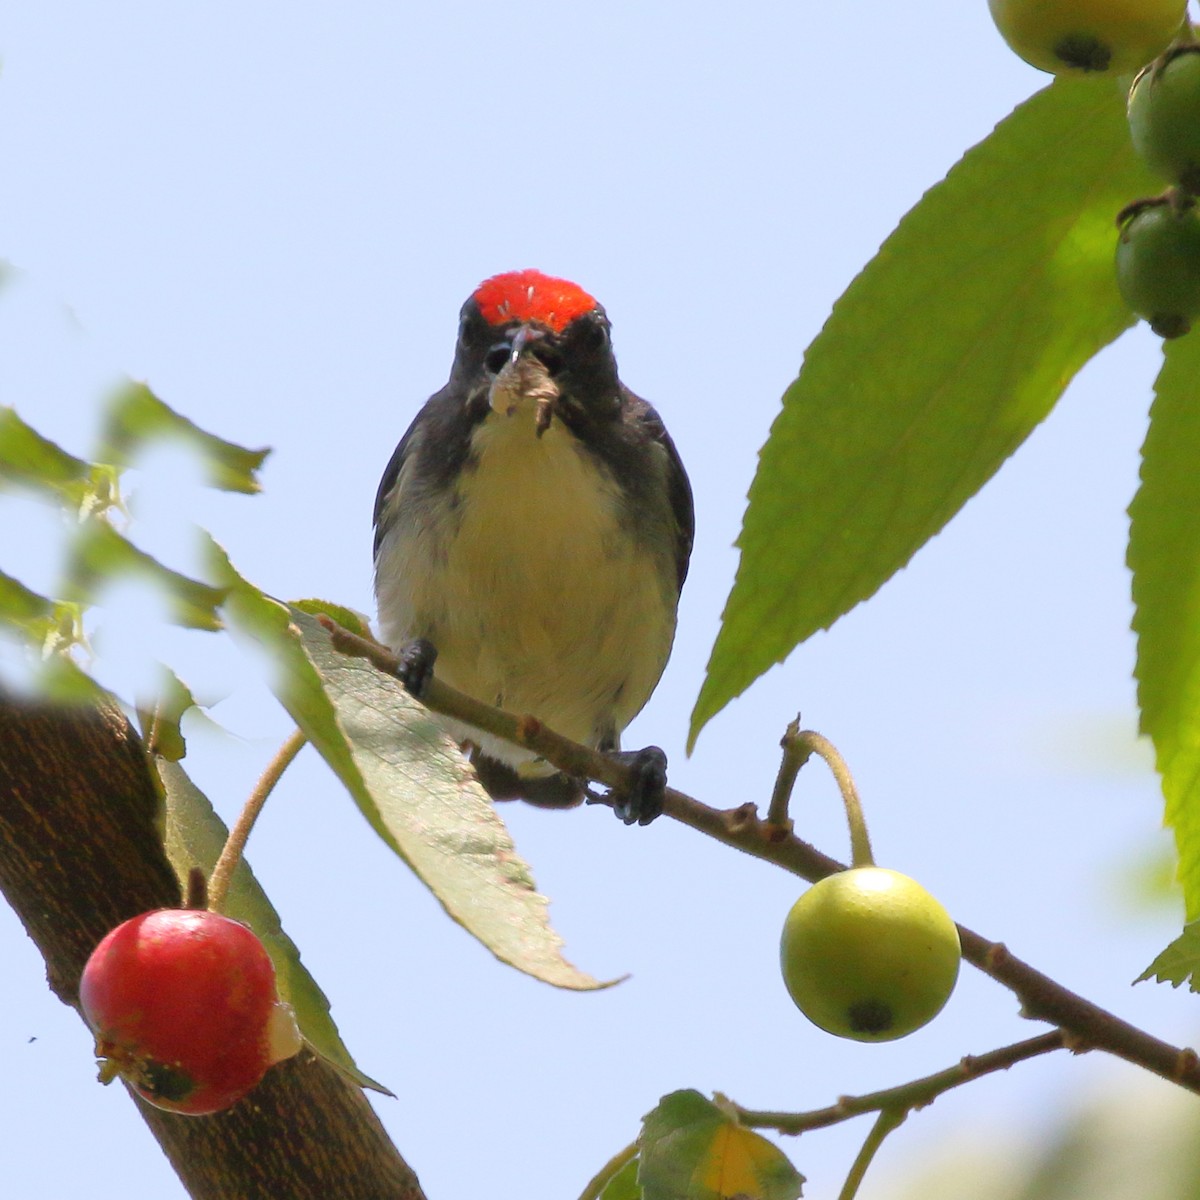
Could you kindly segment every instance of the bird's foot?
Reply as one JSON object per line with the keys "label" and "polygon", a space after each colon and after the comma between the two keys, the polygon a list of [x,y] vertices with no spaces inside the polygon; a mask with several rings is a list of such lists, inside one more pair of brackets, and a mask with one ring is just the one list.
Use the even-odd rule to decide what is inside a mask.
{"label": "bird's foot", "polygon": [[619,791],[615,789],[608,794],[615,813],[626,825],[647,825],[663,812],[667,774],[667,761],[665,753],[655,745],[640,750],[611,752],[612,757],[629,768],[632,776],[629,786]]}
{"label": "bird's foot", "polygon": [[396,674],[408,692],[416,698],[420,699],[433,676],[433,669],[437,654],[436,647],[425,638],[414,638],[402,644],[397,653],[398,666]]}

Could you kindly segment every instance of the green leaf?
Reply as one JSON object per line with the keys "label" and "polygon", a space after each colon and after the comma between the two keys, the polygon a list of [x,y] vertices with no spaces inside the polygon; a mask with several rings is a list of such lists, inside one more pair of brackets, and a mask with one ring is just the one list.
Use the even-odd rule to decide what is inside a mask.
{"label": "green leaf", "polygon": [[1164,365],[1157,379],[1149,429],[1142,450],[1141,485],[1129,509],[1131,520],[1128,563],[1133,573],[1134,629],[1137,635],[1136,673],[1142,729],[1153,741],[1165,798],[1165,821],[1174,831],[1188,920],[1200,917],[1200,469],[1200,337],[1192,335],[1168,343]]}
{"label": "green leaf", "polygon": [[455,743],[447,736],[435,718],[408,694],[401,684],[362,660],[335,652],[325,629],[313,618],[293,608],[292,618],[333,702],[363,787],[351,793],[373,827],[432,890],[452,917],[470,931],[501,960],[556,987],[585,991],[608,986],[572,966],[561,956],[562,941],[549,924],[546,898],[537,893],[530,869],[517,854],[510,834]]}
{"label": "green leaf", "polygon": [[317,599],[304,599],[290,602],[291,606],[313,616],[326,615],[343,627],[358,636],[374,640],[368,618],[355,610],[333,603]]}
{"label": "green leaf", "polygon": [[54,602],[38,593],[31,590],[14,578],[0,571],[0,619],[8,623],[23,624],[48,617],[53,612]]}
{"label": "green leaf", "polygon": [[1187,981],[1192,992],[1200,992],[1200,921],[1187,924],[1181,935],[1166,947],[1134,982],[1140,982],[1151,979],[1171,984],[1174,988]]}
{"label": "green leaf", "polygon": [[0,571],[0,626],[6,627],[30,648],[43,657],[63,653],[85,641],[82,625],[82,610],[78,604],[48,598],[28,588],[18,580]]}
{"label": "green leaf", "polygon": [[691,743],[709,718],[809,635],[831,624],[880,587],[976,493],[1049,411],[1075,372],[1132,322],[1114,283],[1115,213],[1153,185],[1131,150],[1121,95],[1110,82],[1057,81],[1020,107],[919,201],[847,290],[810,348],[762,451],[739,541],[741,561],[692,719]]}
{"label": "green leaf", "polygon": [[643,1200],[643,1194],[637,1180],[639,1165],[639,1159],[635,1156],[623,1165],[609,1180],[599,1195],[599,1200]]}
{"label": "green leaf", "polygon": [[682,1090],[664,1097],[656,1108],[645,1117],[639,1141],[640,1166],[637,1177],[645,1200],[798,1200],[804,1180],[781,1151],[764,1137],[740,1125],[732,1115],[694,1090]]}
{"label": "green leaf", "polygon": [[186,757],[186,744],[181,727],[182,716],[197,703],[191,691],[168,666],[158,664],[159,681],[153,697],[152,710],[144,715],[143,734],[151,752],[158,757],[174,763]]}
{"label": "green leaf", "polygon": [[[363,1086],[391,1095],[389,1090],[361,1072],[346,1049],[331,1018],[328,1000],[301,962],[298,949],[282,929],[279,918],[244,859],[235,868],[223,913],[250,926],[263,942],[275,966],[278,994],[294,1008],[304,1040],[317,1052]],[[228,830],[206,797],[178,764],[159,759],[155,761],[166,795],[165,843],[167,854],[186,893],[188,870],[198,865],[208,876],[225,843]]]}
{"label": "green leaf", "polygon": [[84,461],[70,454],[32,428],[10,407],[0,407],[0,489],[19,487],[49,495],[75,514],[86,515],[99,512],[119,502],[117,474],[110,466]]}
{"label": "green leaf", "polygon": [[25,649],[28,666],[28,686],[39,696],[60,703],[94,703],[110,700],[109,696],[68,654],[72,647],[83,644],[82,615],[79,605],[42,596],[7,574],[0,572],[0,629],[12,635]]}
{"label": "green leaf", "polygon": [[123,467],[132,466],[146,445],[157,440],[175,440],[187,445],[199,458],[212,486],[223,490],[251,493],[261,490],[256,473],[269,453],[268,449],[250,450],[206,432],[168,406],[143,384],[131,382],[120,389],[111,399],[96,459]]}
{"label": "green leaf", "polygon": [[213,631],[223,628],[218,610],[225,597],[225,590],[190,578],[167,567],[136,547],[102,519],[85,522],[73,542],[66,572],[64,591],[70,600],[94,604],[110,583],[127,578],[137,578],[159,589],[167,600],[173,621],[185,627]]}
{"label": "green leaf", "polygon": [[563,988],[583,991],[607,986],[573,967],[561,955],[562,942],[548,922],[546,899],[536,892],[529,869],[516,853],[511,837],[463,756],[429,712],[411,698],[401,685],[364,661],[334,652],[327,632],[314,617],[269,598],[237,575],[221,550],[213,544],[214,566],[231,587],[227,609],[234,625],[258,639],[276,658],[279,673],[274,685],[278,698],[341,780],[374,829],[430,889],[451,916],[501,960],[534,977]]}

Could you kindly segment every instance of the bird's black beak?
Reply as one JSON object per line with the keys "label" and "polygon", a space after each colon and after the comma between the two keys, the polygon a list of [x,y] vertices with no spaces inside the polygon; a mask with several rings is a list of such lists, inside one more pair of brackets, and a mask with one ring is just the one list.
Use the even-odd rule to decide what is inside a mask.
{"label": "bird's black beak", "polygon": [[534,417],[536,434],[540,437],[551,424],[554,403],[561,393],[543,359],[533,349],[548,336],[540,326],[525,324],[517,328],[508,342],[508,359],[494,377],[489,390],[489,402],[492,409],[503,416],[511,417],[522,411],[530,411]]}
{"label": "bird's black beak", "polygon": [[532,346],[544,339],[545,335],[544,331],[536,326],[526,324],[519,327],[512,338],[509,365],[514,365],[524,352],[527,346]]}

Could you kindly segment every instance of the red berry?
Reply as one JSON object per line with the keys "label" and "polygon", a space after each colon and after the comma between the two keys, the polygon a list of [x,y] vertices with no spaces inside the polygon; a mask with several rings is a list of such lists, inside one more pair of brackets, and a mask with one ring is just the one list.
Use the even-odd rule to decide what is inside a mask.
{"label": "red berry", "polygon": [[206,910],[166,909],[141,914],[110,931],[87,960],[80,986],[81,1008],[96,1037],[97,1056],[107,1060],[100,1075],[106,1081],[119,1074],[153,1105],[179,1113],[204,1114],[227,1108],[251,1090],[271,1064],[296,1052],[300,1043],[291,1009],[277,1000],[273,964],[256,935],[245,925]]}

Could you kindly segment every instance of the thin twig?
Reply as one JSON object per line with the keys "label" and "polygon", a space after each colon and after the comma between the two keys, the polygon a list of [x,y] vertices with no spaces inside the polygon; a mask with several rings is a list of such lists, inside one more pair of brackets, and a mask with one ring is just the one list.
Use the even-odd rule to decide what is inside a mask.
{"label": "thin twig", "polygon": [[229,835],[210,876],[208,884],[208,907],[210,911],[221,912],[233,874],[241,857],[254,824],[268,797],[285,770],[306,743],[306,736],[297,728],[286,740],[267,767],[245,804]]}
{"label": "thin twig", "polygon": [[[1005,946],[958,925],[964,959],[1017,994],[1024,1016],[1046,1022],[1067,1031],[1070,1050],[1099,1049],[1133,1063],[1200,1095],[1200,1059],[1193,1049],[1176,1047],[1136,1027],[1074,993],[1010,953]],[[719,841],[813,882],[847,867],[789,832],[759,817],[757,807],[751,802],[730,810],[717,810],[675,789],[666,788],[663,813]],[[517,717],[469,698],[434,677],[420,699],[430,710],[459,719],[533,751],[569,775],[592,779],[618,791],[630,785],[630,771],[623,763],[560,736],[533,717]],[[336,650],[367,659],[386,674],[396,675],[397,659],[385,647],[357,636],[324,617]]]}
{"label": "thin twig", "polygon": [[1053,1031],[975,1056],[967,1056],[949,1068],[904,1084],[858,1096],[843,1096],[832,1106],[800,1113],[761,1111],[746,1109],[732,1101],[728,1101],[740,1122],[750,1128],[768,1128],[789,1136],[831,1126],[867,1113],[895,1109],[913,1110],[928,1105],[943,1093],[961,1085],[1035,1057],[1065,1048],[1068,1042],[1061,1030]]}
{"label": "thin twig", "polygon": [[790,833],[794,827],[789,814],[790,801],[799,772],[812,755],[812,748],[799,740],[800,730],[800,716],[788,724],[780,745],[784,751],[768,809],[767,822]]}

